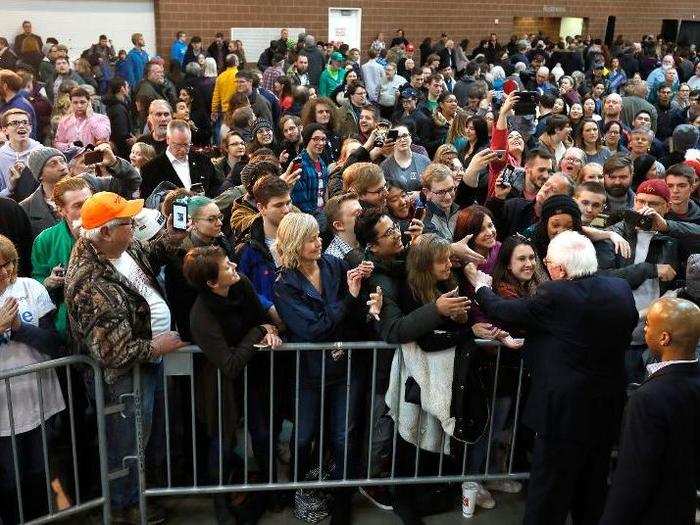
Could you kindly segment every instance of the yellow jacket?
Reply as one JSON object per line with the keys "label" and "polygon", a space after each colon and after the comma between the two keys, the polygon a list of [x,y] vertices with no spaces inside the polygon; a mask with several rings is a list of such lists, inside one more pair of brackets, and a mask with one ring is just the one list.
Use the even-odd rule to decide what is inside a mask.
{"label": "yellow jacket", "polygon": [[211,113],[219,112],[224,113],[228,110],[230,98],[236,93],[237,87],[237,82],[236,78],[238,71],[238,67],[233,66],[228,68],[217,77],[213,93]]}

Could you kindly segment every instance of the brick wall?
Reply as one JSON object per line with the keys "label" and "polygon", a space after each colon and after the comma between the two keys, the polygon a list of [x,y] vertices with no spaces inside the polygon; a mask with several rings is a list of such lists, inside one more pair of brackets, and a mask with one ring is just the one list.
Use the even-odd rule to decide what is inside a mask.
{"label": "brick wall", "polygon": [[[426,35],[436,39],[444,31],[457,41],[465,37],[470,39],[472,46],[491,32],[497,33],[501,42],[507,42],[514,29],[513,17],[560,17],[565,16],[587,18],[589,31],[595,37],[603,39],[608,16],[617,16],[616,33],[636,39],[643,33],[660,33],[662,19],[692,20],[696,14],[700,19],[700,8],[696,0],[674,0],[670,2],[655,0],[545,0],[546,4],[533,0],[506,0],[502,2],[483,2],[448,0],[433,2],[422,0],[346,0],[340,2],[325,0],[238,0],[234,3],[224,0],[154,0],[158,52],[165,56],[177,30],[184,30],[190,35],[200,35],[207,46],[218,30],[227,33],[230,27],[305,27],[321,41],[327,40],[328,7],[362,7],[362,49],[366,49],[377,33],[382,31],[389,40],[397,27],[403,28],[408,39],[417,45]],[[494,19],[498,19],[500,24],[494,25]],[[258,57],[248,57],[255,62]]]}

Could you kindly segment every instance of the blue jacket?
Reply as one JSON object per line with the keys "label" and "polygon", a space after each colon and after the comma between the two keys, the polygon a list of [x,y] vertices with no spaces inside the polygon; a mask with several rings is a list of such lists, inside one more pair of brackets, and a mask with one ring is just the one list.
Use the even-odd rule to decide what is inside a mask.
{"label": "blue jacket", "polygon": [[[281,269],[273,287],[274,303],[278,313],[287,327],[289,342],[308,342],[313,343],[343,341],[345,333],[344,325],[352,309],[359,310],[357,301],[348,291],[346,278],[347,266],[344,261],[330,255],[323,254],[318,262],[320,269],[323,294],[319,293],[310,282],[299,270]],[[316,351],[302,351],[300,359],[302,382],[319,384],[322,370],[320,352]],[[331,359],[330,352],[326,352],[325,383],[344,379],[346,371],[346,354],[337,360]]]}
{"label": "blue jacket", "polygon": [[273,304],[273,284],[277,275],[277,271],[274,260],[266,243],[262,221],[262,217],[258,217],[252,223],[244,245],[240,252],[238,266],[238,270],[246,276],[251,281],[263,307],[267,311]]}
{"label": "blue jacket", "polygon": [[189,45],[177,39],[172,43],[170,50],[170,59],[182,65],[184,58],[186,52]]}
{"label": "blue jacket", "polygon": [[125,62],[126,62],[125,71],[124,71],[127,76],[125,78],[128,82],[132,90],[139,84],[143,77],[146,64],[148,63],[149,59],[148,52],[134,48],[128,52]]}
{"label": "blue jacket", "polygon": [[[302,167],[302,172],[300,178],[294,186],[291,193],[291,197],[293,204],[299,208],[302,212],[314,214],[318,213],[318,176],[313,161],[305,148],[301,153]],[[324,184],[324,188],[327,188],[328,178],[328,170],[324,161],[319,159],[322,172],[322,179]]]}

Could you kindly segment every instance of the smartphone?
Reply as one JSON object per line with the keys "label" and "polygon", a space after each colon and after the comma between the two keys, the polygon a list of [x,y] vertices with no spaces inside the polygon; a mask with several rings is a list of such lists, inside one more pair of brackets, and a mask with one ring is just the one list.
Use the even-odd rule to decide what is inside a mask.
{"label": "smartphone", "polygon": [[84,158],[84,163],[86,166],[95,165],[102,163],[104,159],[104,151],[100,150],[95,150],[93,151],[89,151],[85,153]]}
{"label": "smartphone", "polygon": [[298,156],[293,159],[291,163],[292,165],[291,171],[292,173],[302,167],[302,160],[300,156]]}
{"label": "smartphone", "polygon": [[386,139],[389,141],[394,141],[398,140],[398,129],[392,129],[387,132]]}
{"label": "smartphone", "polygon": [[181,201],[177,201],[173,203],[172,211],[173,217],[173,227],[174,229],[183,231],[187,229],[188,219],[187,208],[187,204]]}
{"label": "smartphone", "polygon": [[412,219],[417,219],[421,221],[423,221],[424,217],[425,217],[426,211],[425,207],[420,207],[416,206],[414,209]]}

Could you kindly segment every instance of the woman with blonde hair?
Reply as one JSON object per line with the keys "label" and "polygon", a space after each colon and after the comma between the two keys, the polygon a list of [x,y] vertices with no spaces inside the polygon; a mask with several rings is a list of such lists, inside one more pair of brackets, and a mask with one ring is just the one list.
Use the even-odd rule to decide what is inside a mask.
{"label": "woman with blonde hair", "polygon": [[[301,213],[289,213],[283,218],[278,227],[276,244],[281,268],[273,289],[275,307],[287,327],[288,341],[300,343],[328,343],[347,340],[349,323],[364,323],[362,317],[368,312],[358,300],[362,281],[371,271],[371,264],[365,263],[348,271],[345,261],[328,254],[322,254],[322,244],[317,223],[313,216]],[[311,451],[321,415],[321,395],[329,412],[326,429],[330,430],[328,443],[336,468],[329,473],[332,479],[352,479],[357,476],[358,412],[361,395],[358,380],[358,367],[351,367],[349,389],[346,385],[349,364],[344,350],[331,350],[299,352],[300,373],[297,378],[299,418],[295,426],[298,450],[297,465],[298,479],[302,479],[313,466]],[[352,491],[348,489],[337,489],[331,509],[332,520],[350,519]]]}

